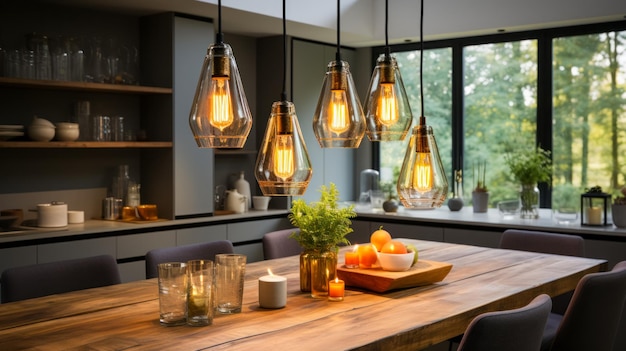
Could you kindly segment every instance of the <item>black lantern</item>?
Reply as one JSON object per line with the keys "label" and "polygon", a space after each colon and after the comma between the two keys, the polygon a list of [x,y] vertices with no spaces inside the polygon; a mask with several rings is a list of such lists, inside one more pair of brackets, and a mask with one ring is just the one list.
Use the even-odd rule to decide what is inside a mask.
{"label": "black lantern", "polygon": [[594,187],[581,195],[581,225],[594,226],[607,226],[607,209],[611,198],[611,194],[603,193],[601,187]]}

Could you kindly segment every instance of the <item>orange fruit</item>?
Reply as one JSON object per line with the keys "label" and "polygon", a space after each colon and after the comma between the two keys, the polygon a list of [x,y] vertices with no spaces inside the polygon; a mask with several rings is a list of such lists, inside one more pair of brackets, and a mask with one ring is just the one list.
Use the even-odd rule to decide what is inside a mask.
{"label": "orange fruit", "polygon": [[389,241],[392,239],[392,238],[389,232],[383,229],[382,225],[379,229],[373,232],[370,237],[370,242],[376,247],[377,251],[381,251],[382,247]]}
{"label": "orange fruit", "polygon": [[406,246],[402,242],[395,240],[389,240],[383,247],[381,251],[382,253],[401,254],[405,254],[408,252]]}
{"label": "orange fruit", "polygon": [[370,268],[373,264],[377,262],[378,257],[377,256],[377,252],[375,246],[371,244],[365,244],[363,245],[359,245],[358,250],[359,258],[359,262],[362,267],[366,268]]}

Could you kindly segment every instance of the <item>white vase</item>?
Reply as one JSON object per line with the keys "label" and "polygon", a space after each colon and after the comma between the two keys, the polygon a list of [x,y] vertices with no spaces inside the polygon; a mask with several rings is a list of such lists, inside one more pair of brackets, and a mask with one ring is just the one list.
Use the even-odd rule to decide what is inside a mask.
{"label": "white vase", "polygon": [[473,212],[476,213],[483,213],[487,212],[488,208],[489,200],[489,192],[481,192],[473,191],[472,194],[472,202]]}
{"label": "white vase", "polygon": [[621,228],[626,228],[626,205],[622,204],[613,204],[611,213],[612,215],[613,223],[616,227]]}
{"label": "white vase", "polygon": [[251,191],[249,182],[244,178],[244,173],[245,172],[241,171],[240,176],[235,182],[234,185],[236,190],[242,195],[246,198],[246,207],[248,210],[251,206]]}

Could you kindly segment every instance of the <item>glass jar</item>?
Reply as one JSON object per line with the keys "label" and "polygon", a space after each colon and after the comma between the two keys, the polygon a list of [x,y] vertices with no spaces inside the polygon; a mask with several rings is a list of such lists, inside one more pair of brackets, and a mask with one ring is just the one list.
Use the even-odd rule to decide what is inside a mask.
{"label": "glass jar", "polygon": [[522,219],[535,219],[539,218],[539,198],[540,193],[538,188],[536,184],[522,184],[519,192],[520,204],[520,215]]}
{"label": "glass jar", "polygon": [[334,279],[336,274],[337,258],[337,254],[335,250],[329,250],[319,251],[311,254],[310,261],[311,287],[311,296],[314,298],[326,298],[328,295],[328,284],[329,280]]}

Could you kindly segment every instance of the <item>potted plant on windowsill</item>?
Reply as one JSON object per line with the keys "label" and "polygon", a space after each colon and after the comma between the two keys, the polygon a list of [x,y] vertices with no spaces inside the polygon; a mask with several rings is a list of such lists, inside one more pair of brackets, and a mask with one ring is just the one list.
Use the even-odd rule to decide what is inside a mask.
{"label": "potted plant on windowsill", "polygon": [[520,186],[519,197],[520,195],[520,210],[521,218],[531,219],[535,219],[539,217],[538,208],[539,210],[539,191],[537,187],[539,182],[549,182],[552,172],[552,164],[549,151],[544,150],[539,147],[532,149],[522,149],[506,155],[506,162],[514,179]]}
{"label": "potted plant on windowsill", "polygon": [[288,218],[292,224],[301,230],[292,234],[292,238],[298,241],[303,250],[300,259],[300,283],[301,291],[306,292],[310,291],[315,297],[328,291],[326,286],[329,280],[335,278],[338,246],[351,244],[345,236],[353,231],[351,219],[357,216],[353,206],[343,207],[338,207],[339,193],[334,183],[330,183],[329,187],[322,185],[320,189],[321,196],[319,202],[306,203],[302,198],[294,201]]}
{"label": "potted plant on windowsill", "polygon": [[473,176],[476,181],[476,186],[472,192],[472,205],[474,213],[482,213],[487,212],[488,208],[489,200],[489,194],[488,189],[486,185],[486,161],[483,161],[482,164],[480,162],[477,167],[473,167]]}
{"label": "potted plant on windowsill", "polygon": [[616,227],[621,228],[626,228],[626,185],[621,190],[621,196],[616,197],[612,205],[611,212],[613,223]]}

